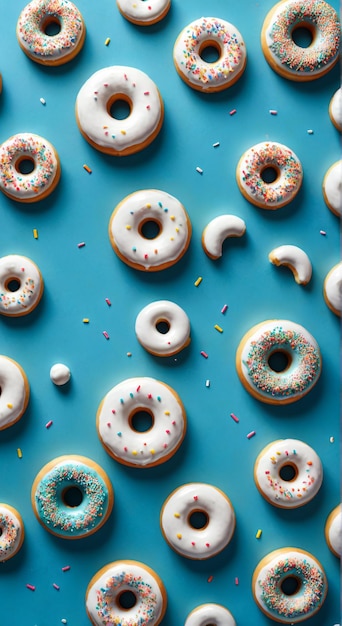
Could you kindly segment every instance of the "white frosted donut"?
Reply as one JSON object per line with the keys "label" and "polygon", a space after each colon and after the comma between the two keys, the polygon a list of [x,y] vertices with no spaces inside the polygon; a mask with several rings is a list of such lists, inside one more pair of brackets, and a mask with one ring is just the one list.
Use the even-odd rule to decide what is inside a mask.
{"label": "white frosted donut", "polygon": [[39,268],[29,259],[23,256],[17,255],[8,255],[0,258],[0,314],[8,316],[20,316],[28,314],[37,306],[41,298],[43,291],[43,280]]}
{"label": "white frosted donut", "polygon": [[[97,413],[97,426],[99,437],[108,454],[121,463],[136,467],[149,467],[161,464],[173,456],[180,446],[185,435],[186,427],[186,414],[181,400],[174,390],[163,382],[147,377],[127,379],[113,387],[106,395],[100,404]],[[134,420],[142,414],[152,425],[146,430],[139,430]]]}
{"label": "white frosted donut", "polygon": [[298,548],[287,547],[273,551],[264,557],[258,564],[253,574],[252,585],[253,596],[259,608],[272,620],[285,624],[296,624],[309,618],[316,614],[322,606],[326,597],[328,585],[325,573],[321,564],[313,555]]}
{"label": "white frosted donut", "polygon": [[[115,252],[125,263],[139,270],[159,271],[176,263],[184,254],[189,246],[191,235],[191,224],[185,209],[178,199],[163,191],[151,189],[135,192],[124,198],[116,207],[110,219],[109,228],[109,237]],[[144,237],[144,226],[152,223],[158,231],[156,236],[152,238]]]}
{"label": "white frosted donut", "polygon": [[184,626],[236,626],[236,623],[231,613],[224,607],[215,603],[210,603],[206,604],[203,604],[193,609],[186,619]]}
{"label": "white frosted donut", "polygon": [[180,306],[170,301],[162,300],[153,302],[142,309],[136,318],[135,327],[136,336],[143,347],[150,353],[160,356],[170,356],[179,352],[190,343],[190,324],[189,319],[184,310]]}
{"label": "white frosted donut", "polygon": [[[42,137],[31,133],[21,133],[13,136],[1,144],[0,149],[0,188],[3,193],[12,199],[28,203],[40,201],[52,193],[60,179],[60,164],[58,155],[52,144]],[[24,163],[28,165],[25,173]]]}
{"label": "white frosted donut", "polygon": [[328,517],[326,521],[325,528],[325,535],[327,543],[330,549],[337,557],[342,558],[342,506],[340,503],[332,510]]}
{"label": "white frosted donut", "polygon": [[336,128],[340,131],[342,131],[342,86],[334,94],[330,100],[329,109],[329,114],[332,122]]}
{"label": "white frosted donut", "polygon": [[290,268],[294,276],[296,283],[299,284],[306,285],[311,280],[312,272],[312,267],[311,262],[307,254],[299,247],[292,245],[282,245],[272,250],[269,254],[269,259],[271,263],[277,266],[285,266]]}
{"label": "white frosted donut", "polygon": [[[80,12],[70,0],[32,0],[22,11],[17,22],[17,36],[20,46],[29,58],[41,64],[48,65],[58,65],[66,63],[75,57],[82,48],[85,37],[85,26]],[[47,29],[51,24],[55,24],[56,34],[49,35]]]}
{"label": "white frosted donut", "polygon": [[0,503],[0,562],[4,562],[13,557],[21,548],[24,538],[24,527],[22,519],[18,511],[7,504]]}
{"label": "white frosted donut", "polygon": [[[298,192],[302,183],[303,173],[301,164],[295,153],[288,147],[276,142],[261,142],[248,149],[242,156],[237,166],[236,174],[237,182],[241,192],[248,201],[257,206],[264,209],[278,209],[290,203]],[[268,172],[272,173],[275,178],[272,182],[266,182],[265,177]]]}
{"label": "white frosted donut", "polygon": [[329,168],[324,177],[323,184],[323,193],[324,199],[328,207],[333,213],[339,217],[342,217],[342,160],[335,163]]}
{"label": "white frosted donut", "polygon": [[[211,17],[202,17],[187,25],[180,33],[174,45],[173,56],[176,69],[181,78],[192,88],[200,91],[209,92],[221,91],[233,85],[243,74],[246,64],[246,48],[242,36],[235,26],[221,18]],[[219,57],[216,62],[206,62],[201,55],[206,47],[212,47],[217,50]]]}
{"label": "white frosted donut", "polygon": [[125,561],[117,561],[110,563],[97,572],[91,580],[86,591],[86,609],[93,626],[113,625],[128,626],[158,626],[163,618],[166,610],[167,602],[167,596],[163,583],[157,574],[151,568],[144,564],[136,561],[127,560]]}
{"label": "white frosted donut", "polygon": [[[84,84],[79,91],[76,102],[76,117],[78,125],[82,134],[91,145],[98,150],[116,156],[124,156],[138,152],[150,144],[160,131],[163,122],[164,112],[163,102],[157,87],[147,74],[138,69],[124,66],[111,66],[95,72]],[[119,120],[111,115],[111,107],[117,102],[125,101],[128,105],[130,110],[128,117]]]}
{"label": "white frosted donut", "polygon": [[25,372],[17,362],[5,356],[0,355],[0,430],[10,427],[21,418],[26,409],[29,399],[30,392],[29,385]]}
{"label": "white frosted donut", "polygon": [[[309,392],[314,386],[318,380],[321,372],[321,356],[318,344],[314,338],[302,325],[286,320],[267,320],[251,328],[240,341],[236,357],[236,366],[240,380],[248,392],[260,401],[270,404],[288,404],[297,401]],[[280,355],[284,357],[284,366],[278,370],[273,369],[269,363]]]}
{"label": "white frosted donut", "polygon": [[254,477],[258,490],[267,501],[277,507],[290,509],[302,506],[310,502],[318,492],[321,486],[323,478],[323,469],[320,459],[314,450],[304,442],[294,439],[285,439],[271,442],[259,453],[254,466]]}
{"label": "white frosted donut", "polygon": [[222,250],[223,242],[229,237],[240,237],[246,232],[246,226],[244,220],[237,216],[226,214],[217,217],[210,221],[205,228],[202,234],[202,245],[204,250],[209,257],[216,260],[222,256]]}
{"label": "white frosted donut", "polygon": [[158,22],[165,17],[169,10],[171,5],[171,0],[117,0],[117,5],[122,15],[128,20],[133,23],[141,25],[150,25]]}
{"label": "white frosted donut", "polygon": [[190,483],[181,486],[173,491],[164,502],[161,512],[160,520],[163,536],[172,549],[184,557],[197,560],[210,558],[222,551],[232,539],[235,528],[235,515],[233,507],[228,497],[219,489],[211,485],[202,483]]}
{"label": "white frosted donut", "polygon": [[341,316],[342,312],[342,262],[337,264],[330,270],[325,278],[324,283],[323,292],[325,301],[327,305],[336,315]]}
{"label": "white frosted donut", "polygon": [[[274,5],[265,18],[261,36],[262,48],[266,59],[274,71],[288,79],[296,81],[309,81],[319,78],[331,70],[337,62],[339,57],[340,35],[340,23],[338,14],[332,6],[322,0],[311,0],[304,2],[300,0],[285,0]],[[308,47],[303,47],[295,43],[293,34],[298,27],[304,28],[311,33],[312,41]]]}

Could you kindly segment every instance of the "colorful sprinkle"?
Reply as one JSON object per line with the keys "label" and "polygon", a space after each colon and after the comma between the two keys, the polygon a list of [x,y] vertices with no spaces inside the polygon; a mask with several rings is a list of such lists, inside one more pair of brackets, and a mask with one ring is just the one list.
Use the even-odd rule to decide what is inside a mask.
{"label": "colorful sprinkle", "polygon": [[194,283],[194,286],[197,287],[199,286],[203,279],[201,276],[199,276]]}
{"label": "colorful sprinkle", "polygon": [[86,171],[90,174],[92,173],[92,170],[88,165],[84,164],[83,167],[85,170]]}

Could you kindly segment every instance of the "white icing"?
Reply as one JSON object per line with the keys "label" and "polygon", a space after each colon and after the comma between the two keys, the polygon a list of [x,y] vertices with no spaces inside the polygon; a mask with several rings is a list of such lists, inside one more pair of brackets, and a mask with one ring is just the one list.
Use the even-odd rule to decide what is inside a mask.
{"label": "white icing", "polygon": [[4,504],[0,504],[0,562],[4,562],[14,556],[21,546],[24,531],[22,521],[17,511],[11,507]]}
{"label": "white icing", "polygon": [[270,262],[277,266],[282,265],[287,266],[292,270],[296,283],[305,285],[310,281],[312,274],[312,267],[311,262],[307,254],[299,247],[292,245],[282,245],[272,250],[269,254],[269,258]]}
{"label": "white icing", "polygon": [[216,259],[222,256],[222,248],[224,240],[229,237],[240,237],[246,232],[246,226],[244,220],[234,215],[225,214],[217,217],[210,221],[203,232],[202,239],[203,247],[207,255],[212,258]]}
{"label": "white icing", "polygon": [[[141,344],[147,351],[160,356],[169,356],[177,353],[185,347],[190,342],[190,324],[189,319],[185,312],[181,307],[174,303],[166,300],[152,302],[141,310],[136,319],[135,326],[135,331],[138,339]],[[165,333],[158,332],[157,326],[160,321],[165,322],[170,329]]]}
{"label": "white icing", "polygon": [[334,94],[330,102],[329,110],[331,118],[334,124],[338,130],[342,131],[342,87],[340,87]]}
{"label": "white icing", "polygon": [[[98,150],[115,154],[131,153],[140,150],[153,140],[161,125],[163,117],[163,106],[159,92],[154,82],[143,72],[135,68],[123,66],[111,66],[95,72],[84,84],[79,91],[76,102],[76,115],[82,133]],[[112,117],[108,109],[115,100],[126,100],[130,106],[130,113],[127,118],[121,120]]]}
{"label": "white icing", "polygon": [[0,430],[10,426],[19,419],[25,410],[29,399],[29,390],[27,378],[20,366],[13,360],[1,355],[0,358]]}
{"label": "white icing", "polygon": [[[177,262],[186,250],[189,244],[191,233],[191,226],[186,212],[179,200],[164,191],[150,189],[138,191],[126,197],[118,204],[111,217],[109,227],[109,233],[113,247],[123,261],[139,269],[144,270],[156,271]],[[152,239],[145,238],[140,232],[141,225],[149,221],[154,222],[160,226],[160,230],[157,236]]]}
{"label": "white icing", "polygon": [[207,603],[209,604],[204,604],[194,609],[188,616],[185,622],[185,626],[236,626],[236,623],[231,613],[223,606],[213,603]]}
{"label": "white icing", "polygon": [[[41,297],[43,289],[43,281],[38,267],[28,258],[18,255],[9,255],[0,258],[0,314],[17,316],[29,314],[38,303]],[[14,281],[18,288],[14,291],[9,290],[9,282]]]}
{"label": "white icing", "polygon": [[[232,538],[235,528],[235,515],[234,510],[227,496],[221,491],[215,487],[204,483],[190,483],[177,488],[164,503],[161,514],[161,527],[166,540],[173,549],[183,556],[193,559],[204,559],[212,557],[222,551],[228,544]],[[198,511],[204,513],[208,520],[206,526],[199,529],[193,528],[189,520],[191,514]]]}
{"label": "white icing", "polygon": [[158,21],[165,15],[169,8],[172,0],[117,0],[118,7],[122,13],[127,19],[147,24]]}
{"label": "white icing", "polygon": [[[261,452],[256,461],[254,470],[256,483],[263,496],[273,504],[279,507],[292,509],[307,504],[318,492],[321,486],[323,478],[323,469],[320,459],[314,450],[304,442],[294,439],[285,439],[274,442]],[[293,467],[296,476],[291,480],[285,480],[281,478],[280,471],[287,466]]]}
{"label": "white icing", "polygon": [[328,273],[325,279],[324,284],[324,293],[328,304],[334,311],[337,315],[341,315],[342,309],[342,262],[340,262],[331,269]]}
{"label": "white icing", "polygon": [[328,518],[326,527],[326,531],[329,542],[331,548],[335,554],[342,558],[342,506],[340,503],[332,512]]}
{"label": "white icing", "polygon": [[334,213],[340,217],[342,217],[342,159],[332,165],[328,170],[324,178],[323,185],[323,192],[325,200],[328,206]]}
{"label": "white icing", "polygon": [[[116,460],[139,467],[148,467],[161,463],[175,453],[183,440],[186,428],[186,416],[181,400],[169,386],[152,378],[143,377],[126,379],[111,389],[104,398],[98,409],[97,419],[99,436],[105,447]],[[133,415],[139,411],[146,412],[152,416],[152,425],[149,430],[141,432],[133,429],[130,422]]]}
{"label": "white icing", "polygon": [[70,380],[71,374],[70,369],[66,365],[59,363],[52,365],[50,372],[50,376],[51,380],[55,385],[60,386],[66,384]]}

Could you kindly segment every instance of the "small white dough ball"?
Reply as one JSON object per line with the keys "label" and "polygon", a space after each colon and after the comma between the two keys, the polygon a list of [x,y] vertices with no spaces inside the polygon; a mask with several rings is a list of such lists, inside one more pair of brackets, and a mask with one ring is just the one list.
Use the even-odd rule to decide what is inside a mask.
{"label": "small white dough ball", "polygon": [[52,382],[56,385],[60,386],[66,384],[70,380],[71,374],[70,369],[65,365],[61,363],[57,363],[51,367],[50,372],[50,377]]}

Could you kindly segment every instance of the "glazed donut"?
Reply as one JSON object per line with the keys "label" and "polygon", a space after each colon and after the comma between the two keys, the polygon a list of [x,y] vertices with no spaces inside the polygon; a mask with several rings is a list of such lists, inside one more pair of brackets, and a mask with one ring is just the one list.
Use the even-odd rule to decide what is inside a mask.
{"label": "glazed donut", "polygon": [[[69,0],[33,0],[22,10],[17,23],[17,36],[20,47],[30,59],[44,65],[55,66],[67,63],[78,54],[83,46],[85,37],[85,26],[80,12],[74,4]],[[48,33],[51,23],[57,33],[52,36]]]}
{"label": "glazed donut", "polygon": [[152,302],[142,309],[136,318],[135,327],[136,336],[141,345],[149,352],[158,356],[170,356],[179,352],[190,343],[190,324],[189,319],[185,312],[181,307],[174,303],[166,300]]}
{"label": "glazed donut", "polygon": [[[260,208],[276,210],[286,205],[294,199],[302,184],[303,173],[301,164],[295,153],[289,148],[276,142],[261,142],[248,149],[242,156],[237,165],[236,176],[240,191],[247,200]],[[271,174],[274,181],[267,182],[267,174]]]}
{"label": "glazed donut", "polygon": [[329,112],[330,118],[335,127],[342,133],[342,88],[340,87],[334,94],[330,101],[329,108]]}
{"label": "glazed donut", "polygon": [[[272,69],[285,78],[295,81],[309,81],[319,78],[331,70],[339,58],[340,34],[340,23],[338,14],[332,6],[322,0],[286,0],[277,3],[266,16],[262,29],[261,37],[262,49],[266,59]],[[293,36],[297,28],[304,28],[310,32],[312,37],[312,42],[307,48],[296,44]]]}
{"label": "glazed donut", "polygon": [[342,505],[340,504],[334,508],[329,515],[326,521],[325,528],[325,537],[329,548],[337,557],[342,558]]}
{"label": "glazed donut", "polygon": [[299,247],[292,245],[282,245],[272,250],[268,256],[270,262],[277,266],[285,266],[290,268],[297,284],[306,285],[311,280],[312,272],[312,267],[311,262],[307,254]]}
{"label": "glazed donut", "polygon": [[326,173],[323,180],[323,193],[324,199],[329,209],[336,215],[341,218],[342,216],[342,160],[339,160],[330,167]]}
{"label": "glazed donut", "polygon": [[[311,334],[302,326],[287,320],[267,320],[251,328],[242,339],[238,347],[236,358],[236,366],[240,380],[248,392],[253,396],[264,403],[285,405],[297,401],[309,392],[314,386],[318,380],[321,372],[321,356],[318,344]],[[269,361],[281,355],[285,356],[285,368],[279,371],[272,368]]]}
{"label": "glazed donut", "polygon": [[337,316],[341,316],[342,310],[342,261],[333,267],[328,273],[324,281],[324,285],[323,290],[324,298],[327,305]]}
{"label": "glazed donut", "polygon": [[202,234],[202,245],[205,252],[209,257],[215,260],[222,256],[222,250],[223,242],[229,237],[240,237],[246,232],[246,226],[244,220],[234,215],[225,214],[217,217],[210,221],[205,228]]}
{"label": "glazed donut", "polygon": [[117,5],[121,14],[130,22],[143,26],[150,25],[158,22],[164,18],[170,9],[171,4],[171,0],[150,0],[146,2],[143,0],[117,0]]}
{"label": "glazed donut", "polygon": [[13,557],[21,548],[24,538],[24,527],[22,518],[18,511],[8,504],[0,503],[0,562],[4,562]]}
{"label": "glazed donut", "polygon": [[215,603],[209,603],[207,604],[203,604],[195,608],[188,616],[184,626],[236,626],[236,623],[231,613],[224,607]]}
{"label": "glazed donut", "polygon": [[304,505],[311,501],[318,492],[321,486],[323,478],[323,469],[320,459],[314,450],[304,442],[293,439],[285,439],[271,442],[259,453],[254,466],[254,479],[257,487],[262,496],[273,505],[280,508],[293,509]]}
{"label": "glazed donut", "polygon": [[7,316],[17,317],[29,314],[38,305],[43,293],[43,280],[39,268],[29,259],[20,255],[8,255],[0,258],[0,314]]}
{"label": "glazed donut", "polygon": [[[112,388],[100,403],[97,413],[97,427],[100,440],[109,455],[122,464],[137,467],[151,467],[163,463],[173,456],[182,443],[186,430],[186,414],[181,400],[174,390],[164,383],[148,377],[126,379]],[[148,420],[150,426],[144,430],[138,430],[137,426],[145,425]],[[137,418],[141,421],[136,423]]]}
{"label": "glazed donut", "polygon": [[211,558],[223,550],[232,539],[235,528],[235,515],[233,507],[228,497],[219,488],[203,483],[188,483],[174,490],[165,501],[162,507],[160,518],[161,529],[165,539],[172,549],[182,556],[191,559],[201,560]]}
{"label": "glazed donut", "polygon": [[[163,123],[164,111],[163,101],[156,85],[145,73],[135,68],[123,66],[112,66],[97,71],[86,81],[79,91],[76,102],[76,119],[80,130],[85,139],[97,150],[116,156],[126,156],[140,151],[149,145],[157,136]],[[124,119],[117,119],[111,112],[113,105],[119,103],[126,102],[129,108],[129,115]]]}
{"label": "glazed donut", "polygon": [[93,626],[103,626],[103,624],[123,626],[158,626],[163,618],[166,610],[167,602],[166,590],[161,579],[151,568],[140,562],[129,560],[112,562],[97,572],[91,580],[86,591],[86,609]]}
{"label": "glazed donut", "polygon": [[[246,48],[242,36],[235,26],[225,20],[214,17],[203,17],[192,22],[181,31],[174,45],[173,56],[176,69],[181,78],[193,89],[209,93],[223,90],[233,85],[243,74],[246,64]],[[214,62],[206,62],[202,56],[203,50],[208,47],[214,48],[218,51],[219,58]]]}
{"label": "glazed donut", "polygon": [[28,404],[30,392],[29,384],[25,373],[21,366],[15,361],[5,356],[0,355],[0,431],[9,427],[18,421],[24,413]]}
{"label": "glazed donut", "polygon": [[310,618],[317,613],[322,606],[326,597],[328,585],[325,573],[319,561],[311,554],[298,548],[287,547],[270,552],[260,561],[254,572],[252,580],[252,589],[254,598],[259,608],[272,620],[285,624],[295,624]]}
{"label": "glazed donut", "polygon": [[[176,263],[185,253],[189,245],[191,236],[191,223],[183,205],[174,197],[163,191],[151,189],[135,192],[124,198],[116,207],[110,219],[109,228],[109,236],[113,249],[122,261],[134,268],[139,270],[154,271],[162,270]],[[157,234],[153,237],[149,238],[144,235],[144,227],[153,225],[157,230]]]}
{"label": "glazed donut", "polygon": [[114,497],[112,486],[108,477],[102,468],[92,460],[78,455],[65,455],[56,458],[45,465],[38,473],[33,483],[31,495],[33,509],[37,519],[46,530],[55,535],[65,539],[79,539],[92,534],[101,528],[111,513]]}

